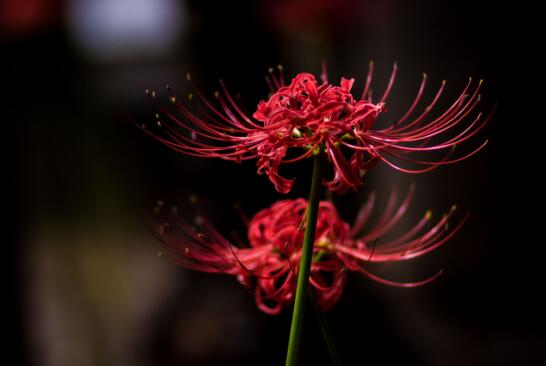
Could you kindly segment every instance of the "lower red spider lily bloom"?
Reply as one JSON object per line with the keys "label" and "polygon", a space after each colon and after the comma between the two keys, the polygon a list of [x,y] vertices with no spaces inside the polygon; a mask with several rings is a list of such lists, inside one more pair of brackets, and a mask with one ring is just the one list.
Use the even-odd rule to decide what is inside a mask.
{"label": "lower red spider lily bloom", "polygon": [[[445,80],[425,107],[418,113],[428,77],[424,74],[415,98],[401,117],[392,121],[388,127],[377,128],[376,120],[387,108],[386,102],[394,83],[397,71],[395,63],[388,85],[378,101],[372,101],[371,83],[374,63],[370,64],[364,87],[358,99],[351,92],[355,79],[342,78],[339,86],[329,84],[325,70],[321,75],[321,83],[310,73],[299,73],[287,86],[281,66],[277,75],[270,69],[270,76],[266,78],[272,93],[268,99],[260,101],[256,110],[250,117],[221,81],[221,92],[216,92],[217,102],[213,103],[196,90],[197,99],[190,93],[188,100],[197,100],[192,109],[172,95],[171,100],[176,107],[177,113],[159,104],[161,113],[156,114],[157,122],[163,132],[144,130],[171,148],[184,154],[202,157],[220,158],[239,162],[256,159],[259,173],[265,172],[279,193],[290,192],[294,181],[279,175],[279,165],[297,162],[321,151],[326,153],[333,169],[333,176],[324,182],[329,190],[343,193],[349,189],[356,190],[362,183],[362,176],[376,161],[382,161],[400,171],[411,173],[421,173],[443,165],[460,161],[474,154],[484,146],[485,142],[473,150],[458,157],[451,157],[453,148],[474,136],[483,128],[489,119],[473,112],[480,99],[479,92],[482,82],[474,83],[470,80],[459,95],[443,113],[432,112],[444,90]],[[414,155],[425,152],[433,155],[424,160]],[[155,92],[147,93],[155,98]]]}
{"label": "lower red spider lily bloom", "polygon": [[[159,240],[165,244],[169,254],[182,266],[199,271],[232,275],[253,292],[258,308],[269,314],[277,314],[294,300],[304,232],[303,224],[307,201],[301,198],[294,200],[282,200],[259,212],[250,220],[248,227],[248,246],[235,246],[217,232],[213,226],[199,216],[197,221],[198,230],[182,222],[175,214],[166,212],[162,225],[152,225],[152,230]],[[412,228],[396,238],[377,244],[378,239],[383,238],[405,214],[413,194],[413,188],[399,205],[396,192],[392,193],[384,211],[375,225],[367,226],[368,220],[376,202],[373,193],[361,210],[352,226],[342,220],[332,203],[325,201],[320,202],[318,215],[316,237],[309,281],[319,306],[324,310],[334,305],[340,297],[345,284],[347,271],[359,272],[383,284],[405,287],[412,287],[424,284],[436,278],[441,272],[423,281],[403,283],[391,281],[378,276],[365,267],[368,263],[393,262],[408,260],[430,252],[444,243],[461,227],[464,219],[452,230],[448,230],[448,221],[453,212],[454,208],[434,225],[430,224],[431,215],[429,211]]]}

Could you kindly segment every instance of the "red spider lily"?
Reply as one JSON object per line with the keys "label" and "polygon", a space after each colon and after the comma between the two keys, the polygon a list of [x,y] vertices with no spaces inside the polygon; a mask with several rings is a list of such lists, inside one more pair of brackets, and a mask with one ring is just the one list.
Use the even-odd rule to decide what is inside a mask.
{"label": "red spider lily", "polygon": [[[287,305],[292,304],[295,293],[304,232],[303,225],[307,202],[304,198],[293,200],[282,200],[259,212],[250,220],[248,227],[248,246],[234,245],[226,239],[210,224],[200,217],[196,221],[198,229],[185,224],[176,214],[167,212],[160,217],[165,220],[161,225],[151,225],[152,230],[178,264],[199,271],[232,275],[254,293],[257,306],[267,314],[277,314]],[[415,258],[431,251],[443,244],[459,230],[466,217],[452,230],[448,230],[448,223],[454,208],[434,225],[430,223],[431,215],[429,211],[411,229],[394,239],[377,244],[378,239],[383,237],[396,225],[406,212],[413,195],[413,187],[399,205],[396,190],[391,194],[383,214],[374,225],[366,226],[375,204],[375,195],[371,194],[365,206],[360,211],[352,226],[342,220],[332,203],[325,201],[320,202],[318,215],[316,237],[309,281],[319,306],[325,310],[335,304],[341,295],[346,279],[346,271],[359,272],[383,284],[405,287],[414,287],[430,282],[442,272],[420,282],[396,282],[379,277],[366,268],[368,263],[383,262],[396,262]]]}
{"label": "red spider lily", "polygon": [[[489,121],[480,113],[472,114],[480,99],[479,92],[482,82],[474,83],[470,80],[459,95],[446,110],[433,116],[433,110],[445,88],[445,80],[421,113],[416,113],[423,96],[427,78],[424,74],[416,96],[405,113],[386,128],[377,128],[376,120],[386,109],[386,101],[393,87],[397,71],[396,63],[386,89],[377,103],[372,101],[371,83],[373,71],[371,62],[364,88],[358,99],[351,92],[355,80],[342,78],[339,86],[329,84],[325,70],[321,75],[321,84],[309,73],[298,74],[287,86],[281,66],[277,74],[272,71],[266,79],[272,92],[268,100],[262,100],[253,114],[249,115],[221,81],[221,92],[216,93],[216,103],[211,102],[196,89],[197,99],[191,93],[188,98],[196,100],[196,106],[192,109],[172,95],[171,100],[178,110],[178,114],[159,104],[161,114],[156,114],[157,122],[163,132],[143,130],[169,147],[184,154],[202,157],[213,157],[236,161],[257,159],[258,174],[264,171],[279,192],[288,193],[295,181],[279,175],[279,165],[297,162],[324,150],[333,168],[333,177],[324,183],[329,190],[343,193],[349,189],[356,190],[362,183],[362,175],[379,160],[400,171],[410,173],[426,172],[439,166],[457,162],[473,155],[485,146],[486,141],[473,150],[458,157],[451,157],[454,147],[476,135]],[[443,151],[442,156],[421,160],[417,155],[424,152],[431,154]]]}

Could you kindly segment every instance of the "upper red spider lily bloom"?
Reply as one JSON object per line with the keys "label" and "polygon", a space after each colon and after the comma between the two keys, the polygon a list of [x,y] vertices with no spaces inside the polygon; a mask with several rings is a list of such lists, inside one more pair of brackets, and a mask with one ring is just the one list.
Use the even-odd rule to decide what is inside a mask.
{"label": "upper red spider lily bloom", "polygon": [[[199,271],[232,275],[253,292],[258,308],[269,314],[277,314],[286,306],[292,303],[295,295],[304,231],[303,224],[307,201],[301,198],[294,200],[282,200],[259,212],[250,220],[248,227],[248,246],[241,245],[235,246],[221,235],[212,225],[199,216],[196,221],[197,229],[187,225],[176,215],[167,211],[161,217],[162,225],[151,225],[152,230],[178,264]],[[392,193],[383,213],[374,225],[366,225],[375,204],[375,195],[371,194],[366,204],[361,210],[352,226],[342,220],[332,203],[325,201],[320,202],[315,243],[309,281],[319,306],[325,311],[337,302],[344,287],[347,271],[357,271],[383,284],[405,287],[413,287],[427,283],[437,277],[442,271],[423,281],[402,283],[381,278],[366,268],[369,263],[405,261],[422,255],[442,245],[458,231],[466,217],[451,231],[448,227],[448,221],[454,211],[454,207],[435,224],[431,224],[431,215],[428,211],[413,227],[397,237],[383,242],[383,238],[405,214],[413,194],[413,188],[399,205],[396,192]]]}
{"label": "upper red spider lily bloom", "polygon": [[[196,107],[191,109],[173,95],[170,99],[178,109],[179,115],[160,105],[161,114],[156,114],[157,122],[164,132],[143,130],[171,148],[184,154],[203,157],[215,157],[236,161],[257,159],[258,173],[265,172],[279,193],[288,193],[295,181],[279,175],[279,165],[297,162],[323,150],[333,166],[333,175],[324,183],[329,190],[342,193],[350,189],[355,190],[362,184],[362,176],[376,161],[382,161],[400,171],[411,173],[421,173],[443,165],[460,161],[474,154],[485,146],[486,141],[473,150],[458,157],[451,157],[454,147],[476,135],[485,125],[489,119],[473,112],[480,99],[479,92],[482,82],[474,83],[470,79],[460,94],[443,113],[432,113],[444,90],[445,80],[420,114],[416,112],[423,96],[427,78],[424,74],[416,96],[402,116],[385,128],[377,128],[376,121],[387,108],[386,102],[394,83],[397,71],[396,63],[388,84],[380,99],[372,102],[371,81],[374,70],[371,62],[364,88],[357,99],[352,93],[354,79],[341,78],[340,86],[329,84],[325,70],[321,75],[321,83],[310,73],[299,73],[287,86],[282,68],[275,74],[271,68],[267,81],[272,93],[268,99],[260,101],[255,112],[249,116],[221,81],[221,92],[215,93],[218,102],[212,103],[196,90],[197,99],[190,93],[188,100],[196,100]],[[424,161],[415,155],[423,152],[435,155]],[[149,94],[155,97],[155,91]]]}

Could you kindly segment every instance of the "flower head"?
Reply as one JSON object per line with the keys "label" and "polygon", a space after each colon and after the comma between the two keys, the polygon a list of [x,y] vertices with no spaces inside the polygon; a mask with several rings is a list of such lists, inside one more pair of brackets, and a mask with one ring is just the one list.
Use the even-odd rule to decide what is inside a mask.
{"label": "flower head", "polygon": [[[145,128],[145,131],[176,151],[193,156],[220,158],[233,161],[256,160],[259,173],[265,173],[279,192],[286,193],[291,190],[294,180],[282,176],[279,172],[280,165],[296,162],[323,151],[332,165],[332,175],[324,183],[329,190],[341,193],[358,188],[366,171],[376,163],[382,161],[400,171],[411,173],[419,173],[462,160],[474,154],[484,146],[487,141],[476,148],[457,157],[451,156],[455,147],[477,134],[489,120],[480,113],[472,114],[480,99],[479,91],[482,83],[469,81],[460,94],[444,112],[432,114],[444,90],[444,80],[430,102],[418,113],[427,80],[425,73],[416,96],[404,114],[384,128],[378,128],[378,117],[387,110],[387,99],[393,87],[397,71],[396,63],[384,93],[377,101],[372,101],[371,83],[374,63],[370,63],[369,71],[360,98],[352,94],[354,79],[342,78],[339,85],[330,84],[324,69],[319,81],[310,73],[297,74],[287,85],[281,66],[276,74],[272,69],[266,79],[271,89],[270,98],[260,101],[253,115],[246,113],[240,103],[221,82],[221,92],[215,93],[216,103],[209,101],[199,90],[195,90],[196,98],[190,93],[187,99],[196,101],[193,109],[172,95],[171,100],[176,107],[177,113],[159,104],[160,113],[156,114],[157,122],[162,132]],[[429,160],[422,160],[420,153],[427,153]]]}
{"label": "flower head", "polygon": [[[304,198],[294,200],[282,200],[257,213],[248,224],[248,245],[235,245],[226,239],[209,223],[201,217],[196,220],[197,228],[189,226],[175,214],[167,212],[161,216],[162,223],[151,227],[157,238],[165,244],[168,251],[181,266],[204,272],[230,274],[253,292],[258,307],[266,313],[277,314],[286,306],[292,303],[295,293],[304,232],[303,225],[307,202]],[[463,220],[450,231],[447,225],[454,209],[442,217],[436,224],[432,225],[430,212],[425,213],[419,222],[403,234],[387,241],[383,239],[405,214],[413,194],[413,187],[399,205],[396,191],[391,194],[383,213],[374,225],[366,225],[375,205],[375,195],[371,195],[365,206],[361,210],[352,226],[342,219],[333,205],[327,201],[320,202],[312,263],[309,280],[319,305],[325,310],[335,304],[341,295],[346,281],[347,271],[359,272],[376,281],[393,286],[412,287],[426,283],[437,277],[440,273],[420,282],[397,282],[385,279],[375,274],[367,267],[372,263],[404,261],[423,255],[445,243],[462,226]]]}

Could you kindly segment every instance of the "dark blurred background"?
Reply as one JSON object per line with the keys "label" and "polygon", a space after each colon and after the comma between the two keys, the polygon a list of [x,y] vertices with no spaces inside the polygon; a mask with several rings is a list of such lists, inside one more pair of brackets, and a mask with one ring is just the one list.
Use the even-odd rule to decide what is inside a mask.
{"label": "dark blurred background", "polygon": [[[363,191],[335,198],[344,218],[350,221],[369,191],[376,190],[384,202],[389,188],[395,185],[405,191],[413,181],[418,186],[407,224],[431,207],[437,218],[453,204],[473,214],[461,232],[445,246],[421,259],[383,269],[382,275],[401,280],[420,279],[444,267],[444,275],[430,285],[410,290],[385,287],[358,275],[350,276],[343,298],[327,315],[344,365],[526,365],[545,364],[543,277],[541,267],[544,239],[536,235],[540,223],[538,175],[524,164],[531,154],[529,136],[540,119],[526,119],[529,108],[521,81],[534,74],[515,65],[528,56],[517,47],[522,36],[515,32],[518,13],[495,4],[458,1],[386,1],[328,0],[209,2],[167,0],[3,0],[0,7],[4,158],[7,239],[4,244],[5,346],[14,365],[283,365],[290,321],[290,310],[274,318],[258,312],[250,295],[231,278],[190,272],[156,255],[161,250],[139,220],[138,211],[150,209],[157,199],[187,207],[191,196],[198,199],[184,214],[191,218],[192,210],[204,213],[224,232],[244,231],[234,205],[250,215],[280,198],[265,177],[255,176],[255,166],[180,156],[143,134],[130,120],[152,122],[154,107],[143,91],[152,88],[167,103],[166,83],[184,95],[187,71],[203,90],[215,91],[220,77],[241,94],[250,109],[268,93],[263,77],[269,67],[282,63],[289,77],[303,71],[319,72],[321,60],[327,59],[331,80],[353,75],[361,88],[369,59],[376,61],[376,88],[383,89],[394,60],[401,69],[391,99],[392,116],[399,115],[414,97],[423,71],[430,76],[429,94],[444,78],[448,80],[446,101],[456,96],[469,76],[485,79],[483,110],[500,103],[494,119],[483,135],[491,144],[478,155],[462,163],[419,176],[407,176],[382,165],[368,175]],[[302,364],[327,365],[329,360],[311,313],[307,317]],[[307,196],[306,166],[302,168],[295,188],[290,197]]]}

